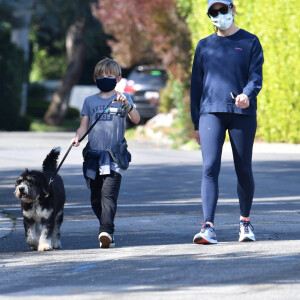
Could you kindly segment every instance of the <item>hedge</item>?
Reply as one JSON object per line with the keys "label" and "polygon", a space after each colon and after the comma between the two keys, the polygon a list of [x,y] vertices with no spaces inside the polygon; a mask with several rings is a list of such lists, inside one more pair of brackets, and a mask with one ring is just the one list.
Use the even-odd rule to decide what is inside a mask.
{"label": "hedge", "polygon": [[[279,142],[300,143],[300,98],[299,94],[300,86],[300,38],[299,31],[300,9],[300,1],[296,0],[256,0],[246,1],[234,0],[238,13],[235,19],[237,26],[258,35],[264,51],[265,62],[263,68],[263,88],[258,97],[258,126],[257,137],[268,142]],[[182,8],[187,12],[187,20],[192,36],[193,52],[199,40],[214,32],[211,22],[206,14],[207,8],[207,1],[201,0],[178,0],[179,4],[184,2],[186,6]]]}
{"label": "hedge", "polygon": [[26,116],[20,117],[19,115],[21,100],[22,85],[24,80],[24,75],[26,72],[26,66],[24,60],[24,54],[22,50],[18,49],[15,45],[10,42],[10,27],[4,23],[0,22],[0,88],[1,92],[0,97],[1,114],[0,123],[0,130],[28,130],[31,122],[30,117]]}

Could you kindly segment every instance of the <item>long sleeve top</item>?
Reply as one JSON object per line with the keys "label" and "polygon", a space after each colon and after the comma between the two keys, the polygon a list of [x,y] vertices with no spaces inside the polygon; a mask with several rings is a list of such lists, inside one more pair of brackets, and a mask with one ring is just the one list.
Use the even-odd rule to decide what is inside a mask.
{"label": "long sleeve top", "polygon": [[[262,48],[258,38],[254,35],[240,28],[235,34],[225,37],[221,37],[216,34],[213,34],[199,41],[195,53],[193,64],[191,82],[191,115],[195,130],[199,130],[199,120],[202,113],[222,112],[251,115],[256,115],[257,103],[257,96],[262,87],[262,66],[264,61]],[[250,103],[249,107],[244,109],[238,108],[235,104],[230,94],[231,92],[237,95],[243,93],[249,97]]]}

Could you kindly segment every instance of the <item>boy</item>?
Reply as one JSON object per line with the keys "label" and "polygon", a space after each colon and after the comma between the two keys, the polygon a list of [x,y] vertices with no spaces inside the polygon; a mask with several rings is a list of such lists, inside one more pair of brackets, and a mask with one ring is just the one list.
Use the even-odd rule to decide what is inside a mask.
{"label": "boy", "polygon": [[126,115],[128,115],[131,121],[135,124],[140,123],[140,117],[129,95],[120,93],[115,90],[116,85],[121,79],[121,69],[118,63],[114,59],[104,58],[96,64],[94,72],[94,81],[101,92],[90,96],[85,99],[81,113],[82,117],[80,125],[76,132],[76,136],[71,140],[75,147],[78,147],[80,138],[85,134],[89,127],[106,108],[110,101],[114,100],[110,107],[118,108],[125,107],[125,115],[116,114],[105,112],[88,135],[89,142],[83,152],[85,160],[89,153],[89,162],[88,171],[84,166],[84,175],[88,182],[91,192],[91,206],[100,223],[98,239],[100,244],[100,248],[109,248],[115,246],[113,235],[114,231],[114,221],[117,205],[117,200],[119,192],[123,170],[114,162],[106,149],[111,149],[124,141],[124,137],[126,124]]}

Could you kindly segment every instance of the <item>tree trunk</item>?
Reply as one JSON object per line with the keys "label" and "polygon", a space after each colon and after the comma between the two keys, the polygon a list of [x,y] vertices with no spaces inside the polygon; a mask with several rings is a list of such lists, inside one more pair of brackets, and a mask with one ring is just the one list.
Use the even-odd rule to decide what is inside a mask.
{"label": "tree trunk", "polygon": [[66,115],[68,107],[70,94],[72,87],[76,84],[79,79],[83,64],[83,60],[85,48],[85,45],[83,37],[86,20],[83,18],[75,21],[68,29],[66,36],[67,65],[67,68],[52,99],[51,103],[44,117],[45,123],[49,125],[53,125],[57,126],[62,124]]}
{"label": "tree trunk", "polygon": [[[26,4],[20,5],[20,8],[18,10],[14,11],[13,16],[17,21],[12,22],[12,27],[11,42],[24,51],[24,57],[26,65],[26,71],[29,58],[29,38],[28,40],[29,35],[31,18],[32,13],[31,9],[33,4],[33,0],[28,0]],[[24,78],[23,87],[22,85],[21,104],[19,113],[20,117],[26,115],[27,103],[28,76],[26,72],[26,78]],[[19,21],[19,20],[21,20],[21,26]]]}

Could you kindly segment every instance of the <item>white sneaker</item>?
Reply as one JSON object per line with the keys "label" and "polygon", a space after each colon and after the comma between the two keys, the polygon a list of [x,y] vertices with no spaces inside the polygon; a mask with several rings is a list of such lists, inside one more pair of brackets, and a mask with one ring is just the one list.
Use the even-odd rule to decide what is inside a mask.
{"label": "white sneaker", "polygon": [[216,234],[213,228],[208,224],[203,224],[201,231],[194,236],[193,243],[198,244],[217,244]]}
{"label": "white sneaker", "polygon": [[99,242],[100,244],[100,248],[114,248],[115,246],[115,244],[113,236],[106,232],[101,232],[98,237]]}
{"label": "white sneaker", "polygon": [[240,242],[254,241],[256,240],[255,238],[254,229],[250,221],[241,220],[240,223],[239,241]]}

